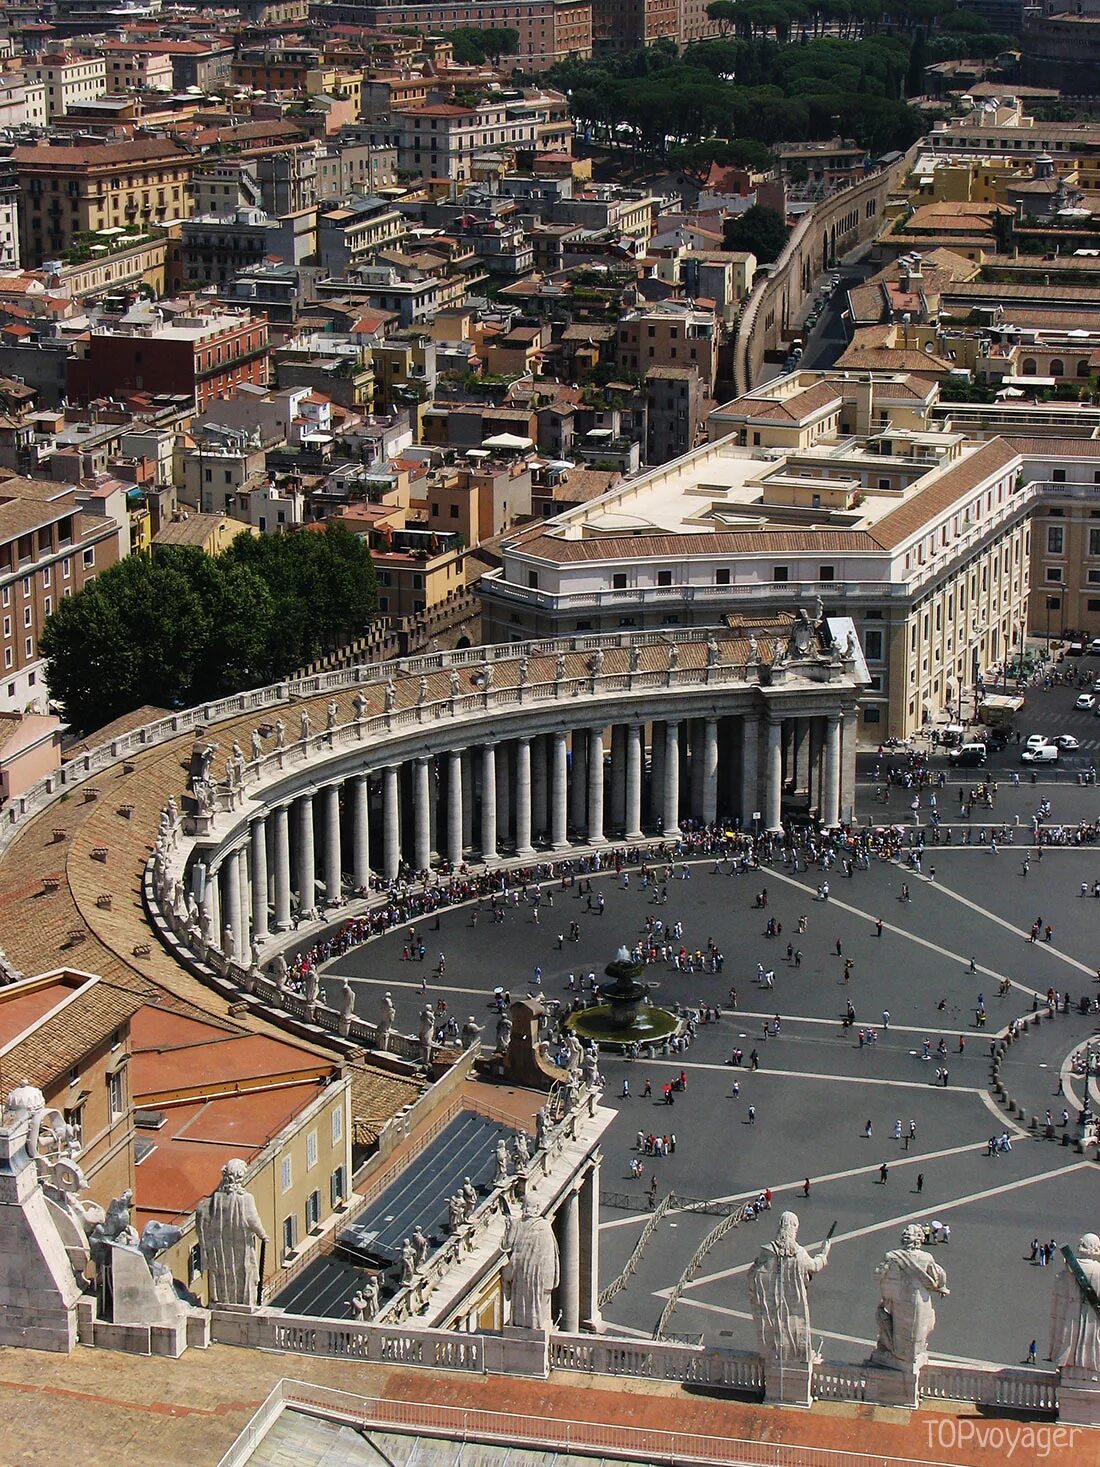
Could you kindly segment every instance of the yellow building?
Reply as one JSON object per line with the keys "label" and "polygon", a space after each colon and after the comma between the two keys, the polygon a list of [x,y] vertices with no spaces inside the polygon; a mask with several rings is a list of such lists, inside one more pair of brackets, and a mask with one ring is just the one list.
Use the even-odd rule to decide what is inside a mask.
{"label": "yellow building", "polygon": [[142,226],[190,216],[188,185],[195,158],[168,138],[144,138],[125,141],[72,146],[38,143],[16,147],[12,153],[21,195],[20,236],[22,258],[31,264],[62,254],[79,234],[132,225]]}
{"label": "yellow building", "polygon": [[240,534],[255,535],[259,533],[255,527],[245,522],[231,518],[223,514],[182,511],[179,516],[161,528],[152,542],[155,547],[182,546],[201,549],[211,556],[220,555]]}

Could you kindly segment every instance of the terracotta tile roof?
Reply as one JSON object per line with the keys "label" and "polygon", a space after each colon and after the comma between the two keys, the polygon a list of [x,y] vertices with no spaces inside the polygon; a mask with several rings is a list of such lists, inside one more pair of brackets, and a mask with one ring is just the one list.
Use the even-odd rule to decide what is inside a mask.
{"label": "terracotta tile roof", "polygon": [[78,147],[57,146],[50,144],[39,144],[16,147],[12,154],[16,167],[89,166],[117,167],[129,163],[184,159],[189,155],[171,139],[144,138],[115,143],[99,143]]}
{"label": "terracotta tile roof", "polygon": [[741,400],[745,411],[751,413],[752,420],[799,422],[813,414],[832,405],[841,406],[841,388],[837,384],[824,381],[782,399],[746,398]]}
{"label": "terracotta tile roof", "polygon": [[384,1124],[399,1110],[415,1101],[422,1092],[424,1086],[411,1078],[378,1070],[359,1069],[353,1073],[351,1087],[351,1110],[354,1142],[360,1146],[369,1146],[375,1142]]}
{"label": "terracotta tile roof", "polygon": [[1095,458],[1100,457],[1100,440],[1065,437],[1037,437],[1006,435],[1002,435],[1002,440],[1014,450],[1024,456],[1035,455],[1045,457]]}
{"label": "terracotta tile roof", "polygon": [[63,761],[69,760],[138,728],[167,716],[169,711],[154,705],[142,705],[141,707],[110,722],[85,738],[63,750]]}
{"label": "terracotta tile roof", "polygon": [[597,536],[581,540],[568,540],[544,533],[537,526],[534,536],[521,542],[525,554],[562,563],[591,561],[689,557],[698,554],[739,554],[760,550],[769,552],[830,551],[872,552],[880,548],[875,538],[861,530],[830,530],[775,529],[681,533],[659,533],[619,536]]}
{"label": "terracotta tile roof", "polygon": [[78,991],[60,1011],[37,1026],[26,1038],[12,1046],[3,1056],[4,1074],[46,1089],[130,1019],[146,1003],[142,997],[108,982],[100,981]]}
{"label": "terracotta tile roof", "polygon": [[934,479],[925,488],[919,489],[873,526],[870,535],[875,543],[886,549],[894,549],[935,516],[947,509],[980,481],[1015,462],[1019,452],[1001,439],[993,439]]}

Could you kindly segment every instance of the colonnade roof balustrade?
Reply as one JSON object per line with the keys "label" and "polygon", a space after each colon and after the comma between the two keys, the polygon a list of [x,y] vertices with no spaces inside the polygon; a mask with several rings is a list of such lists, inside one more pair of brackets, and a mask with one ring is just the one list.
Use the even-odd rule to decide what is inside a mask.
{"label": "colonnade roof balustrade", "polygon": [[[255,817],[324,784],[413,759],[523,736],[626,722],[744,712],[797,715],[850,713],[860,688],[862,661],[836,621],[817,626],[812,646],[793,651],[793,614],[775,614],[717,628],[589,636],[432,654],[398,663],[348,669],[260,688],[163,718],[85,753],[10,803],[0,828],[0,969],[6,977],[67,965],[87,969],[155,1001],[188,1004],[225,1016],[225,997],[194,976],[155,936],[139,898],[169,799],[185,811],[173,865],[179,871],[200,847],[207,855],[239,845]],[[188,771],[196,746],[215,746],[196,799],[188,792]]]}

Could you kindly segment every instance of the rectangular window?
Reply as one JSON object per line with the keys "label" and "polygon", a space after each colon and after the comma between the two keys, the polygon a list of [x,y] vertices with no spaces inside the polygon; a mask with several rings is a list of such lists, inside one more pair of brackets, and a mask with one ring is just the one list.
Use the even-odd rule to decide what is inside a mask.
{"label": "rectangular window", "polygon": [[865,629],[862,637],[865,654],[868,660],[882,661],[883,656],[883,644],[884,632],[879,629]]}
{"label": "rectangular window", "polygon": [[82,563],[85,569],[93,567],[95,563],[95,553],[94,546],[84,550],[82,554]]}
{"label": "rectangular window", "polygon": [[863,710],[863,720],[865,724],[879,724],[881,720],[881,712],[879,708],[874,706],[865,706]]}
{"label": "rectangular window", "polygon": [[188,1258],[188,1282],[195,1280],[202,1272],[202,1258],[200,1245],[196,1243],[189,1249]]}
{"label": "rectangular window", "polygon": [[1100,556],[1100,528],[1089,528],[1089,550],[1088,552],[1090,556]]}
{"label": "rectangular window", "polygon": [[1061,583],[1062,575],[1060,568],[1046,568],[1045,578],[1047,582],[1057,583]]}
{"label": "rectangular window", "polygon": [[715,584],[721,586],[728,586],[731,582],[730,578],[731,574],[729,568],[722,568],[715,571]]}
{"label": "rectangular window", "polygon": [[1063,469],[1054,469],[1052,472],[1052,481],[1056,483],[1066,483],[1066,471]]}
{"label": "rectangular window", "polygon": [[528,588],[537,589],[539,585],[539,573],[536,571],[528,571]]}
{"label": "rectangular window", "polygon": [[292,1214],[283,1220],[282,1229],[283,1249],[285,1254],[289,1254],[294,1250],[296,1239],[296,1220]]}
{"label": "rectangular window", "polygon": [[281,1162],[281,1189],[284,1194],[291,1189],[292,1182],[292,1164],[290,1156],[284,1156]]}
{"label": "rectangular window", "polygon": [[331,1120],[331,1138],[333,1146],[339,1144],[342,1138],[343,1109],[338,1106],[332,1111]]}
{"label": "rectangular window", "polygon": [[123,1114],[125,1109],[125,1084],[124,1071],[120,1069],[115,1071],[108,1076],[108,1093],[110,1117],[113,1121]]}
{"label": "rectangular window", "polygon": [[311,1231],[319,1226],[320,1216],[320,1193],[315,1190],[307,1197],[305,1212],[307,1231]]}
{"label": "rectangular window", "polygon": [[627,575],[624,573],[613,573],[612,582],[614,590],[624,590],[627,586]]}
{"label": "rectangular window", "polygon": [[317,1162],[318,1148],[318,1138],[317,1131],[313,1130],[307,1134],[306,1157],[307,1170],[315,1166]]}
{"label": "rectangular window", "polygon": [[835,577],[834,565],[820,565],[818,572],[818,578],[819,582],[830,583],[834,581]]}
{"label": "rectangular window", "polygon": [[333,1172],[330,1179],[330,1206],[334,1210],[340,1206],[344,1199],[344,1167],[338,1167]]}
{"label": "rectangular window", "polygon": [[789,570],[787,566],[773,566],[773,572],[772,577],[773,583],[786,583],[789,578]]}
{"label": "rectangular window", "polygon": [[657,574],[657,586],[672,586],[672,571],[659,571]]}
{"label": "rectangular window", "polygon": [[1064,543],[1064,528],[1060,526],[1047,526],[1047,553],[1053,555],[1062,555]]}

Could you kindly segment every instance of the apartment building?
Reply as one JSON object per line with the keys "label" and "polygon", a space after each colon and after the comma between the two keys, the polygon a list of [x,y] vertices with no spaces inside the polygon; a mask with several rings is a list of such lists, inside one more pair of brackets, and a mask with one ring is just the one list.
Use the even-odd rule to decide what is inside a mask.
{"label": "apartment building", "polygon": [[402,213],[387,200],[370,197],[352,199],[334,208],[319,211],[317,225],[317,245],[318,261],[322,268],[336,275],[343,275],[387,246],[402,241],[407,234],[407,223]]}
{"label": "apartment building", "polygon": [[389,30],[409,25],[430,34],[462,28],[491,29],[505,26],[518,32],[519,47],[515,62],[523,71],[540,72],[569,57],[584,59],[592,55],[592,0],[512,0],[500,6],[488,0],[462,0],[445,4],[402,3],[363,6],[356,0],[331,0],[325,7],[326,18]]}
{"label": "apartment building", "polygon": [[[499,641],[596,630],[709,623],[728,610],[787,607],[820,597],[826,608],[854,617],[872,678],[861,708],[861,732],[868,741],[909,733],[957,703],[974,678],[1016,646],[1026,627],[1030,580],[1032,491],[1020,480],[1021,454],[1003,439],[971,444],[962,435],[895,427],[887,409],[885,426],[842,438],[841,420],[858,412],[844,381],[803,375],[774,382],[715,413],[716,441],[504,542],[501,567],[479,581],[486,634]],[[794,433],[803,419],[818,416],[819,432],[801,447],[767,447],[753,438],[771,420]],[[762,427],[730,431],[721,430],[747,411]],[[864,404],[858,410],[881,422],[884,403]],[[909,411],[928,389],[916,383]],[[888,391],[901,398],[904,383],[894,381]]]}
{"label": "apartment building", "polygon": [[76,401],[89,401],[102,393],[105,382],[115,391],[184,394],[192,398],[199,413],[217,398],[230,397],[243,385],[265,386],[267,378],[268,325],[265,318],[227,307],[186,311],[165,320],[160,308],[138,305],[117,320],[103,320],[79,343],[78,352],[69,362],[69,393]]}
{"label": "apartment building", "polygon": [[47,122],[51,123],[64,117],[73,107],[102,98],[107,93],[107,63],[102,54],[86,54],[57,48],[48,50],[43,56],[30,62],[25,70],[29,80],[45,86],[46,114]]}
{"label": "apartment building", "polygon": [[172,92],[174,85],[174,69],[171,55],[159,50],[150,50],[140,43],[97,38],[96,44],[106,63],[106,90],[108,95],[123,94],[133,91],[149,91]]}
{"label": "apartment building", "polygon": [[652,367],[695,368],[707,393],[713,389],[717,367],[717,337],[714,313],[677,302],[666,302],[659,306],[628,311],[620,318],[617,328],[617,359],[619,367],[642,376]]}
{"label": "apartment building", "polygon": [[42,1090],[47,1106],[57,1109],[74,1131],[81,1149],[80,1166],[88,1182],[89,1193],[105,1202],[134,1186],[135,1166],[134,1110],[130,1091],[131,1019],[145,1000],[92,974],[64,967],[18,981],[0,989],[0,1059],[5,1075]]}
{"label": "apartment building", "polygon": [[17,711],[32,707],[46,711],[48,694],[38,640],[45,621],[61,600],[79,591],[98,574],[130,552],[129,531],[123,495],[90,494],[69,484],[11,476],[0,481],[0,711]]}
{"label": "apartment building", "polygon": [[391,114],[391,123],[397,130],[398,168],[424,177],[468,181],[475,177],[477,164],[486,154],[518,149],[544,149],[572,138],[568,127],[564,139],[551,126],[552,101],[549,96],[540,103],[529,104],[518,98],[512,103],[501,100],[484,101],[474,106],[440,102],[426,104]]}
{"label": "apartment building", "polygon": [[597,56],[633,51],[667,38],[678,44],[681,38],[681,14],[682,0],[592,0],[592,36],[593,54]]}
{"label": "apartment building", "polygon": [[319,201],[344,200],[350,195],[373,196],[381,189],[397,185],[397,149],[377,147],[337,136],[317,158],[317,193]]}
{"label": "apartment building", "polygon": [[187,189],[193,165],[192,155],[167,138],[143,138],[124,141],[74,145],[50,142],[17,146],[12,153],[20,194],[20,244],[24,265],[33,266],[64,253],[77,234],[188,217],[191,211]]}
{"label": "apartment building", "polygon": [[47,122],[46,83],[31,80],[23,73],[13,72],[0,75],[0,128],[45,128]]}

